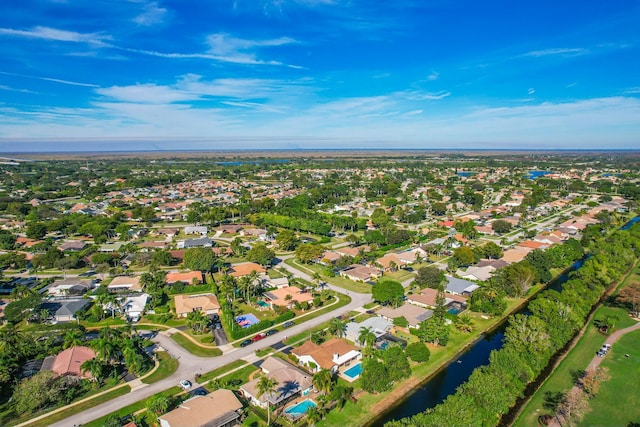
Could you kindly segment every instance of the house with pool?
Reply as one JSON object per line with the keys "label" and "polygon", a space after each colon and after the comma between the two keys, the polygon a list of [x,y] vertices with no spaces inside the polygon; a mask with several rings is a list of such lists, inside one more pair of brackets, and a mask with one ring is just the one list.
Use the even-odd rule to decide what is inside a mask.
{"label": "house with pool", "polygon": [[241,386],[239,391],[251,404],[265,408],[268,404],[279,407],[284,405],[300,396],[306,396],[312,391],[312,375],[293,365],[279,358],[273,357],[269,357],[264,360],[260,367],[262,373],[277,382],[275,391],[271,393],[265,393],[259,396],[257,386],[260,376],[256,376],[253,380]]}
{"label": "house with pool", "polygon": [[291,351],[298,359],[299,364],[307,367],[310,371],[315,373],[323,369],[327,369],[337,374],[341,368],[347,367],[355,363],[362,358],[361,351],[355,346],[343,339],[335,338],[327,341],[319,345],[308,341]]}

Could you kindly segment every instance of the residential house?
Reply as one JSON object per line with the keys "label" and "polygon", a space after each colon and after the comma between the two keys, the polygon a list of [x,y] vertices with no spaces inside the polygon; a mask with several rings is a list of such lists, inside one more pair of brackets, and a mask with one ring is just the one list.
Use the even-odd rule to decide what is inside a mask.
{"label": "residential house", "polygon": [[504,251],[503,255],[500,259],[509,264],[517,263],[523,260],[529,252],[530,252],[534,249],[522,247],[516,247],[511,249]]}
{"label": "residential house", "polygon": [[404,264],[395,253],[388,253],[381,257],[376,259],[376,263],[384,272],[390,271],[394,271],[401,267]]}
{"label": "residential house", "polygon": [[289,287],[289,281],[287,277],[275,278],[271,278],[267,275],[263,273],[260,276],[264,288],[275,288],[280,289]]}
{"label": "residential house", "polygon": [[248,399],[252,404],[265,408],[268,403],[274,406],[279,407],[301,395],[308,395],[312,388],[312,375],[307,373],[295,366],[279,358],[269,356],[260,366],[263,374],[276,381],[277,385],[275,391],[270,393],[265,393],[259,396],[257,385],[260,377],[256,376],[253,380],[241,386],[240,391],[244,397]]}
{"label": "residential house", "polygon": [[124,313],[129,321],[135,322],[139,321],[144,313],[145,309],[148,300],[149,294],[143,293],[139,295],[129,296],[124,299],[122,305]]}
{"label": "residential house", "polygon": [[[436,305],[436,300],[438,292],[436,289],[429,288],[425,288],[418,293],[407,296],[407,302],[414,305],[421,307],[428,308],[435,308],[437,304]],[[463,296],[454,294],[446,293],[444,302],[445,306],[447,306],[455,302],[466,305],[467,298]]]}
{"label": "residential house", "polygon": [[195,279],[199,284],[203,282],[203,276],[201,271],[189,271],[191,272],[178,273],[180,272],[171,273],[167,273],[165,282],[168,284],[172,284],[180,282],[187,284],[191,284]]}
{"label": "residential house", "polygon": [[178,233],[178,229],[172,228],[161,228],[156,231],[158,235],[163,235],[165,236],[167,240],[172,240]]}
{"label": "residential house", "polygon": [[77,296],[84,295],[93,285],[93,281],[91,280],[75,278],[68,278],[64,279],[60,279],[55,281],[41,290],[41,292],[46,291],[49,295],[56,296]]}
{"label": "residential house", "polygon": [[479,281],[488,281],[495,270],[494,266],[488,265],[480,267],[476,265],[474,266],[468,267],[466,271],[457,270],[456,274],[464,279]]}
{"label": "residential house", "polygon": [[184,230],[184,234],[199,234],[202,236],[206,236],[208,232],[208,228],[205,226],[185,226]]}
{"label": "residential house", "polygon": [[138,292],[142,290],[142,286],[140,282],[140,276],[115,276],[106,288],[111,292],[134,291]]}
{"label": "residential house", "polygon": [[188,239],[183,241],[179,241],[177,245],[178,249],[186,249],[200,247],[211,247],[215,245],[212,239],[208,237],[200,237],[202,238]]}
{"label": "residential house", "polygon": [[250,262],[238,264],[232,266],[230,270],[229,275],[237,278],[250,275],[254,271],[258,273],[266,273],[266,269],[260,265],[256,263]]}
{"label": "residential house", "polygon": [[242,412],[243,405],[231,390],[223,389],[219,389],[203,396],[196,396],[183,402],[175,409],[159,417],[160,427],[228,427],[240,425],[240,419]]}
{"label": "residential house", "polygon": [[469,296],[476,290],[480,288],[480,286],[472,282],[466,280],[460,279],[450,276],[446,276],[447,282],[444,291],[451,294],[458,295]]}
{"label": "residential house", "polygon": [[365,266],[358,264],[353,264],[345,269],[340,271],[340,275],[341,275],[355,281],[364,282],[377,279],[380,275],[380,271],[376,268]]}
{"label": "residential house", "polygon": [[210,292],[205,294],[189,295],[182,294],[174,296],[175,307],[177,316],[182,317],[186,317],[190,312],[199,310],[204,312],[207,315],[219,314],[220,305],[216,296]]}
{"label": "residential house", "polygon": [[90,299],[63,299],[55,298],[46,301],[40,305],[40,309],[48,310],[56,322],[67,322],[76,320],[76,314],[90,304]]}
{"label": "residential house", "polygon": [[216,230],[226,234],[236,234],[241,231],[244,227],[244,225],[240,224],[228,224],[224,225],[218,226]]}
{"label": "residential house", "polygon": [[264,295],[265,299],[272,309],[276,306],[288,307],[292,307],[295,302],[302,303],[306,302],[311,304],[313,301],[313,296],[309,293],[295,286],[289,286],[287,287],[281,288],[265,292]]}
{"label": "residential house", "polygon": [[298,363],[309,368],[313,372],[317,372],[324,368],[330,370],[336,374],[342,366],[348,366],[353,362],[361,359],[362,355],[358,348],[348,343],[343,339],[337,338],[333,338],[319,345],[308,341],[291,351],[298,359]]}
{"label": "residential house", "polygon": [[392,323],[395,318],[404,317],[408,322],[408,326],[411,328],[418,328],[420,323],[433,315],[433,311],[429,309],[425,309],[412,304],[405,304],[397,308],[393,308],[388,306],[377,310],[377,314]]}
{"label": "residential house", "polygon": [[59,353],[55,356],[49,356],[45,358],[42,364],[41,371],[49,370],[54,372],[58,376],[68,376],[82,378],[91,378],[91,373],[87,371],[83,372],[81,368],[83,363],[96,357],[96,353],[91,348],[83,346],[73,346]]}
{"label": "residential house", "polygon": [[345,327],[345,338],[359,345],[358,338],[362,329],[370,328],[376,337],[378,339],[392,330],[393,324],[384,318],[376,316],[366,319],[360,323],[352,322],[347,323]]}
{"label": "residential house", "polygon": [[123,242],[113,242],[111,243],[106,243],[101,245],[98,250],[100,252],[107,253],[111,253],[119,251],[120,249],[124,244]]}
{"label": "residential house", "polygon": [[85,241],[77,240],[73,240],[75,241],[70,241],[62,243],[58,248],[59,250],[64,251],[71,251],[75,252],[80,251],[86,248],[88,245]]}

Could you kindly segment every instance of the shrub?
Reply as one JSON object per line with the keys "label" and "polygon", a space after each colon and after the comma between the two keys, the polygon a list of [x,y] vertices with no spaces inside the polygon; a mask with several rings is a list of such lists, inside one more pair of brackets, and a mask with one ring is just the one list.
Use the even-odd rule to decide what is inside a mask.
{"label": "shrub", "polygon": [[415,342],[407,346],[405,350],[407,354],[413,361],[418,362],[425,362],[429,360],[430,355],[430,351],[428,347],[424,344],[420,342]]}

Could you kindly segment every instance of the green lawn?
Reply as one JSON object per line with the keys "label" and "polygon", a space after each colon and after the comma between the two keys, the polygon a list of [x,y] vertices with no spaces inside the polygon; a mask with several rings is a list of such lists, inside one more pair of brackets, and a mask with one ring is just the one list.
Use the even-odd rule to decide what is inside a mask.
{"label": "green lawn", "polygon": [[[590,402],[591,409],[580,424],[584,426],[620,426],[637,425],[640,421],[640,380],[640,331],[635,331],[621,337],[618,342],[614,344],[612,348],[601,365],[609,369],[610,379],[602,383],[599,392]],[[628,353],[629,357],[625,357]]]}
{"label": "green lawn", "polygon": [[247,362],[241,360],[237,360],[214,370],[206,373],[199,377],[198,382],[201,383],[212,379],[234,369],[247,364]]}
{"label": "green lawn", "polygon": [[324,274],[326,268],[317,264],[302,264],[293,258],[285,260],[286,263],[312,276],[316,272],[320,274],[324,281],[333,285],[338,286],[350,291],[361,293],[371,293],[371,285],[363,283],[356,282],[346,278],[337,276],[335,277],[329,277]]}
{"label": "green lawn", "polygon": [[[104,416],[88,423],[81,425],[84,427],[103,427],[106,419],[112,415],[116,415],[122,418],[128,415],[134,414],[134,413],[143,409],[146,407],[146,401],[151,398],[147,398],[124,407],[110,414]],[[162,394],[170,397],[178,393],[182,392],[182,389],[176,386],[164,391],[156,394]]]}
{"label": "green lawn", "polygon": [[[247,383],[251,374],[260,369],[253,365],[248,365],[236,371],[224,376],[219,379],[224,384],[224,388],[236,390],[243,384]],[[214,390],[211,388],[211,382],[205,386],[207,389]]]}
{"label": "green lawn", "polygon": [[[536,425],[538,416],[547,413],[552,414],[554,410],[548,409],[554,396],[558,393],[564,393],[572,387],[575,381],[575,375],[585,368],[607,338],[598,332],[591,322],[586,331],[575,346],[567,355],[522,410],[514,425],[525,427]],[[610,315],[615,315],[620,319],[614,329],[622,329],[635,323],[627,314],[624,309],[602,306],[595,312],[594,319]]]}
{"label": "green lawn", "polygon": [[179,333],[176,333],[170,336],[175,342],[191,353],[197,356],[206,357],[213,357],[222,355],[222,351],[217,348],[207,348],[201,347],[197,345],[190,340]]}
{"label": "green lawn", "polygon": [[149,376],[141,381],[146,384],[151,384],[158,381],[163,379],[173,374],[177,370],[178,366],[178,361],[170,356],[167,352],[164,351],[156,353],[159,363],[159,367]]}
{"label": "green lawn", "polygon": [[109,392],[73,406],[57,413],[48,416],[38,421],[28,424],[29,427],[44,427],[86,410],[120,396],[127,394],[131,390],[129,386],[125,386]]}

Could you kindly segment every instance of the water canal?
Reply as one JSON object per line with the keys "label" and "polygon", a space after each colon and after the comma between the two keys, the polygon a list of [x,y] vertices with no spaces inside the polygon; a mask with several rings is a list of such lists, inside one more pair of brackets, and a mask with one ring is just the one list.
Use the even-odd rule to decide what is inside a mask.
{"label": "water canal", "polygon": [[[400,402],[382,414],[370,424],[378,426],[388,422],[415,415],[435,406],[441,403],[451,394],[455,393],[456,389],[467,380],[476,367],[488,364],[491,351],[502,347],[503,343],[504,332],[508,324],[506,319],[490,332],[486,334],[472,345],[462,354],[409,394]],[[560,291],[563,284],[569,279],[570,273],[580,268],[586,257],[577,261],[547,285],[547,289],[552,289]],[[640,221],[640,216],[632,219],[620,229],[624,230],[629,229],[633,224]],[[525,313],[528,307],[524,306],[515,313]]]}

